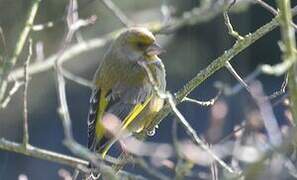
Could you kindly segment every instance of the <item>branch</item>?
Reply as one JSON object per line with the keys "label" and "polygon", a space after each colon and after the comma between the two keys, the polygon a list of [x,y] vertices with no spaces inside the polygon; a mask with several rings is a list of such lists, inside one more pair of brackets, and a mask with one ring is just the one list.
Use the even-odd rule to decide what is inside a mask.
{"label": "branch", "polygon": [[76,168],[83,170],[81,169],[86,169],[89,163],[87,161],[77,158],[61,154],[43,149],[28,145],[26,149],[24,148],[23,144],[21,144],[14,142],[9,141],[1,137],[0,142],[0,149],[12,152],[14,152],[41,159],[66,165]]}
{"label": "branch", "polygon": [[[147,62],[139,61],[138,60],[138,64],[144,68],[147,74],[149,80],[153,86],[154,90],[161,99],[167,100],[168,103],[167,103],[169,107],[177,118],[178,122],[183,126],[186,132],[191,138],[193,142],[194,143],[199,146],[206,152],[215,160],[225,169],[229,172],[232,173],[239,174],[242,172],[238,172],[234,170],[214,153],[209,148],[207,144],[203,142],[203,140],[198,136],[196,132],[182,114],[177,108],[172,95],[168,92],[164,92],[158,88],[157,84],[152,73],[146,63]],[[147,131],[147,135],[149,133],[150,135],[150,131]],[[156,130],[152,129],[153,133]]]}
{"label": "branch", "polygon": [[29,78],[28,72],[28,68],[32,54],[32,39],[29,39],[29,51],[27,59],[25,62],[24,67],[24,78],[25,76],[24,83],[25,83],[23,95],[23,144],[26,149],[29,143],[29,139],[28,124],[28,102],[27,104],[28,96],[28,87],[30,79]]}
{"label": "branch", "polygon": [[296,45],[295,32],[292,25],[292,14],[290,10],[291,9],[290,4],[290,0],[277,0],[278,7],[280,11],[280,16],[281,32],[283,45],[284,47],[280,49],[284,52],[282,57],[284,62],[288,62],[293,64],[288,71],[288,84],[290,103],[291,110],[294,121],[297,122],[297,78],[296,80],[297,74],[297,67],[296,62],[297,58],[296,53]]}
{"label": "branch", "polygon": [[29,13],[27,19],[25,23],[25,27],[24,28],[20,34],[15,47],[14,50],[12,58],[9,60],[5,60],[3,66],[0,67],[0,103],[3,99],[6,91],[7,86],[7,82],[6,79],[9,74],[11,70],[14,66],[18,60],[18,58],[25,44],[27,38],[29,34],[39,7],[41,0],[33,0],[32,3],[32,5],[29,11]]}
{"label": "branch", "polygon": [[[262,37],[269,32],[270,32],[276,28],[279,24],[278,22],[279,18],[275,17],[268,23],[256,30],[254,33],[244,36],[244,39],[235,43],[232,48],[226,51],[220,56],[216,59],[212,61],[212,63],[202,70],[192,79],[181,88],[175,95],[177,104],[181,103],[184,98],[209,77],[217,71],[225,66],[226,62],[230,61],[231,59],[244,50],[256,41]],[[168,114],[172,112],[169,106],[167,105],[160,111],[154,121],[149,125],[148,130],[149,131],[151,130],[163,120]],[[294,15],[295,14],[297,13],[297,8],[293,10]]]}
{"label": "branch", "polygon": [[0,105],[0,109],[2,109],[6,108],[9,103],[11,100],[13,96],[19,89],[23,84],[24,86],[24,83],[23,82],[15,81],[13,86],[9,91],[7,95]]}
{"label": "branch", "polygon": [[[255,0],[258,4],[267,10],[271,13],[276,16],[278,15],[278,11],[268,4],[262,0]],[[297,31],[297,26],[292,20],[290,24],[294,27],[295,31]]]}
{"label": "branch", "polygon": [[133,24],[126,16],[112,1],[113,0],[102,0],[103,4],[116,16],[125,27],[128,27],[132,25]]}
{"label": "branch", "polygon": [[238,40],[243,40],[243,37],[236,31],[234,29],[230,21],[230,19],[228,15],[228,12],[231,7],[231,5],[229,9],[228,7],[228,10],[224,11],[223,15],[225,24],[227,27],[229,35],[230,35]]}
{"label": "branch", "polygon": [[258,4],[267,10],[272,14],[276,16],[278,14],[277,10],[276,10],[271,6],[267,3],[262,0],[255,0]]}
{"label": "branch", "polygon": [[270,142],[273,146],[274,147],[279,147],[282,143],[282,135],[275,116],[273,112],[273,110],[272,106],[268,100],[269,100],[264,93],[262,85],[258,82],[257,81],[252,84],[250,92],[257,105],[259,109],[260,114],[262,117],[267,133]]}
{"label": "branch", "polygon": [[[188,26],[197,25],[202,23],[208,21],[216,16],[224,10],[225,3],[218,1],[215,4],[207,8],[195,8],[190,11],[185,12],[182,16],[178,18],[174,18],[169,22],[165,24],[162,22],[156,21],[155,23],[154,21],[144,24],[139,24],[139,26],[147,27],[151,31],[154,33],[169,32],[176,31],[184,26]],[[63,54],[60,58],[60,62],[62,63],[76,59],[74,57],[79,55],[104,46],[114,38],[116,34],[122,31],[124,29],[118,29],[99,38],[95,38],[87,41],[81,42],[69,47],[65,50]],[[54,67],[54,63],[57,58],[57,54],[55,54],[41,62],[36,62],[33,64],[31,64],[28,71],[30,75],[40,73],[49,70]],[[14,79],[18,79],[23,78],[23,68],[18,68],[9,74],[8,80],[11,81]],[[274,26],[278,26],[275,23]]]}

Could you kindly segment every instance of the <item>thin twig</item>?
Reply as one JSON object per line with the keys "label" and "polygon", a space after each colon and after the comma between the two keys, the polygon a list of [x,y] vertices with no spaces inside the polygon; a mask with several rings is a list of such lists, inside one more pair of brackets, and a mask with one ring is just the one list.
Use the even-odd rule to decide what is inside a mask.
{"label": "thin twig", "polygon": [[134,158],[133,161],[135,164],[139,165],[142,169],[153,177],[155,178],[153,179],[165,180],[169,180],[169,178],[149,165],[144,159],[139,157],[140,158]]}
{"label": "thin twig", "polygon": [[267,97],[270,99],[274,99],[286,93],[286,90],[288,82],[288,74],[286,74],[282,83],[280,89],[274,92],[270,95]]}
{"label": "thin twig", "polygon": [[12,97],[19,89],[23,84],[24,86],[24,82],[15,81],[14,85],[13,86],[8,93],[8,94],[1,104],[0,108],[2,109],[6,108],[10,101],[11,101]]}
{"label": "thin twig", "polygon": [[187,97],[185,97],[182,101],[182,102],[186,101],[188,102],[195,103],[202,106],[213,106],[216,101],[217,101],[221,94],[221,90],[220,90],[215,97],[207,101],[201,101]]}
{"label": "thin twig", "polygon": [[103,4],[116,16],[125,27],[128,27],[132,25],[133,24],[129,19],[112,1],[113,0],[102,0]]}
{"label": "thin twig", "polygon": [[36,24],[32,26],[32,31],[41,31],[45,29],[50,28],[54,26],[56,22],[51,21],[41,24]]}
{"label": "thin twig", "polygon": [[63,42],[62,47],[59,51],[56,60],[55,58],[55,63],[57,79],[57,91],[58,95],[59,105],[58,111],[61,118],[64,130],[64,137],[65,135],[64,142],[65,146],[73,153],[90,161],[94,166],[98,168],[101,173],[109,179],[116,179],[118,178],[114,175],[114,171],[110,167],[106,166],[102,160],[96,154],[91,152],[85,147],[76,142],[73,137],[72,130],[72,125],[68,108],[66,95],[65,80],[61,71],[61,64],[60,60],[67,46],[71,41],[74,34],[80,27],[88,25],[91,21],[90,22],[74,18],[72,13],[69,13],[73,10],[74,4],[73,6],[74,1],[70,0],[67,15],[68,31],[65,36],[65,38]]}
{"label": "thin twig", "polygon": [[226,65],[225,66],[228,70],[236,79],[249,93],[250,91],[250,90],[248,86],[245,82],[238,74],[232,66],[230,62],[226,62]]}
{"label": "thin twig", "polygon": [[172,125],[172,138],[174,149],[177,155],[177,162],[174,169],[175,171],[175,180],[181,180],[185,179],[185,175],[192,169],[193,165],[194,164],[190,161],[192,160],[188,160],[183,156],[185,156],[183,151],[182,153],[182,149],[179,141],[178,140],[178,135],[177,126],[178,126],[176,118],[174,118]]}
{"label": "thin twig", "polygon": [[241,173],[234,170],[222,160],[213,152],[209,149],[209,148],[200,138],[195,131],[181,113],[176,107],[175,102],[172,95],[168,92],[162,92],[157,86],[152,74],[150,70],[145,62],[139,61],[141,62],[138,62],[146,71],[150,81],[154,88],[154,89],[159,97],[163,99],[167,100],[168,103],[171,109],[174,113],[178,120],[183,126],[185,129],[187,133],[191,138],[194,143],[199,146],[204,150],[215,160],[224,168],[229,172],[232,173],[239,174]]}
{"label": "thin twig", "polygon": [[[206,79],[220,69],[225,66],[226,62],[229,61],[238,54],[259,39],[269,32],[276,28],[278,25],[278,16],[271,21],[258,29],[253,33],[245,36],[244,39],[235,43],[232,48],[226,51],[220,56],[217,59],[213,60],[211,64],[202,70],[192,79],[187,83],[176,93],[176,97],[177,103],[180,103],[184,97],[185,97],[197,87]],[[171,112],[171,108],[167,105],[160,111],[156,117],[149,126],[148,129],[152,129],[158,124]],[[297,11],[297,7],[295,10],[294,8],[294,13],[296,13]]]}
{"label": "thin twig", "polygon": [[227,26],[228,32],[230,35],[238,40],[243,40],[244,38],[236,31],[234,29],[230,21],[230,19],[228,15],[228,13],[226,10],[223,14],[225,25]]}
{"label": "thin twig", "polygon": [[8,56],[7,46],[5,36],[2,28],[0,25],[0,35],[1,41],[3,45],[4,52],[4,56]]}
{"label": "thin twig", "polygon": [[36,158],[43,159],[52,162],[54,162],[66,165],[72,167],[80,169],[80,170],[87,169],[88,163],[89,162],[78,158],[69,156],[39,148],[29,145],[28,145],[26,149],[24,148],[23,144],[21,144],[14,142],[9,141],[3,138],[0,138],[0,149],[4,150],[18,153],[22,154]]}
{"label": "thin twig", "polygon": [[291,66],[297,61],[293,59],[294,60],[288,61],[284,61],[280,63],[273,65],[265,64],[260,66],[262,72],[269,75],[280,76],[286,73]]}
{"label": "thin twig", "polygon": [[276,16],[278,14],[277,10],[274,9],[276,8],[274,8],[270,5],[262,0],[255,0],[258,4],[267,10],[272,14]]}
{"label": "thin twig", "polygon": [[25,86],[24,84],[23,104],[24,108],[23,106],[23,144],[26,149],[29,144],[29,140],[28,123],[28,102],[27,104],[28,98],[28,89],[30,78],[29,80],[28,67],[31,59],[32,53],[32,39],[29,39],[29,49],[28,56],[24,64],[24,80]]}
{"label": "thin twig", "polygon": [[[219,14],[224,10],[225,4],[220,2],[215,3],[212,7],[200,9],[194,8],[190,11],[184,12],[182,16],[176,18],[172,18],[172,21],[164,25],[163,22],[155,21],[143,24],[139,24],[139,26],[147,27],[151,31],[154,33],[167,32],[171,32],[176,31],[184,26],[188,26],[197,25],[210,20]],[[95,38],[87,41],[81,42],[69,47],[65,50],[63,55],[60,60],[62,64],[67,61],[70,61],[76,58],[72,58],[83,53],[102,47],[112,40],[115,36],[124,29],[118,29],[99,38]],[[30,75],[40,73],[52,69],[55,65],[55,59],[57,58],[57,54],[54,54],[46,59],[42,62],[37,62],[30,65],[29,70]],[[23,77],[23,68],[18,68],[11,72],[8,78],[9,82],[15,79],[19,79]],[[264,34],[260,33],[257,39],[258,39],[278,26],[278,21],[275,19],[262,28],[268,30]],[[249,43],[252,44],[253,42]],[[297,7],[296,10],[297,13]]]}
{"label": "thin twig", "polygon": [[94,83],[93,85],[92,81],[90,81],[79,76],[74,74],[62,67],[60,67],[61,72],[65,78],[74,82],[80,85],[87,87],[91,89],[94,87]]}
{"label": "thin twig", "polygon": [[29,34],[39,7],[41,0],[34,0],[32,1],[32,5],[30,8],[28,16],[26,20],[25,25],[19,36],[12,56],[11,59],[8,60],[6,59],[0,69],[0,101],[1,103],[3,99],[6,91],[7,85],[7,77],[9,74],[11,70],[17,62],[24,46],[27,38]]}
{"label": "thin twig", "polygon": [[289,62],[287,63],[293,64],[288,71],[288,85],[290,104],[291,111],[295,124],[297,121],[297,79],[296,81],[297,73],[297,67],[296,63],[297,59],[296,46],[295,32],[291,24],[293,22],[291,8],[291,4],[290,0],[277,0],[278,7],[280,12],[280,22],[281,28],[282,44],[284,48],[281,48],[283,54],[282,58],[284,62],[285,63]]}
{"label": "thin twig", "polygon": [[[278,14],[278,11],[270,5],[265,2],[262,0],[255,0],[258,4],[267,10],[275,16],[279,15]],[[292,20],[291,24],[294,28],[296,32],[297,30],[297,26]]]}
{"label": "thin twig", "polygon": [[277,121],[274,115],[272,107],[268,99],[263,92],[262,85],[258,82],[257,81],[253,83],[251,87],[251,94],[253,98],[257,104],[261,115],[264,122],[265,127],[267,131],[268,136],[271,144],[275,147],[277,147],[282,144],[282,137],[281,132],[278,125]]}
{"label": "thin twig", "polygon": [[218,172],[218,168],[217,163],[216,161],[212,161],[211,164],[211,168],[210,166],[211,172],[212,180],[219,180]]}
{"label": "thin twig", "polygon": [[233,131],[222,138],[221,138],[217,144],[222,144],[223,143],[235,135],[235,134],[244,129],[247,127],[246,123],[242,124],[240,124],[239,127],[238,127],[235,129]]}
{"label": "thin twig", "polygon": [[229,35],[230,35],[238,40],[242,40],[244,38],[236,31],[235,31],[230,21],[230,19],[228,13],[233,6],[236,2],[236,0],[232,0],[231,5],[230,3],[224,12],[223,11],[224,22],[227,27]]}

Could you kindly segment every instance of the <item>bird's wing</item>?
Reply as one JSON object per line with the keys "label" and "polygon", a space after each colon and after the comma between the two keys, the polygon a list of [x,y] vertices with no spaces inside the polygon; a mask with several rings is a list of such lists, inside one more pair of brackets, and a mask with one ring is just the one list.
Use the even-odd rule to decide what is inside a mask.
{"label": "bird's wing", "polygon": [[97,118],[99,106],[100,94],[100,89],[95,88],[94,90],[93,88],[92,94],[90,100],[90,107],[88,117],[88,148],[91,149],[95,148],[96,147],[92,147],[95,141],[95,134],[96,128],[95,130]]}
{"label": "bird's wing", "polygon": [[99,88],[94,89],[92,95],[90,99],[90,106],[88,122],[88,148],[92,150],[98,150],[108,151],[108,149],[104,148],[108,142],[110,137],[105,136],[105,128],[100,122],[105,112],[111,113],[121,120],[122,120],[121,128],[122,130],[126,129],[137,116],[144,108],[148,103],[152,97],[151,93],[152,89],[148,86],[144,86],[132,88],[129,88],[123,85],[117,85],[112,88],[108,93],[105,93]]}

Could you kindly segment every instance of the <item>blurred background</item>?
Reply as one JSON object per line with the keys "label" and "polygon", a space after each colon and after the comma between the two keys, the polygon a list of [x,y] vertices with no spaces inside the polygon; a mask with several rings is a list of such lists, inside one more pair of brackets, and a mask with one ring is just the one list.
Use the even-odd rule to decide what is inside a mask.
{"label": "blurred background", "polygon": [[[185,26],[172,33],[164,35],[157,35],[158,42],[167,50],[161,57],[167,70],[167,90],[174,93],[201,70],[232,46],[235,41],[227,32],[222,13],[220,13],[209,21],[194,25]],[[231,133],[235,127],[243,122],[251,122],[253,129],[265,134],[259,115],[255,111],[256,107],[247,91],[243,90],[230,96],[222,95],[213,107],[204,107],[191,103],[183,103],[177,106],[199,135],[211,143],[218,143],[227,135]],[[35,146],[65,154],[71,154],[63,144],[63,129],[57,113],[58,104],[55,83],[55,74],[52,70],[31,76],[28,99],[30,143]],[[43,0],[38,11],[35,24],[42,24],[50,21],[54,21],[54,26],[41,31],[32,32],[31,36],[34,44],[33,63],[58,52],[66,31],[65,17],[68,0]],[[164,19],[161,8],[167,8],[173,17],[179,17],[186,11],[199,6],[202,1],[196,0],[116,0],[112,1],[134,22],[140,24],[153,21],[160,21]],[[24,174],[30,179],[60,179],[58,172],[61,168],[72,172],[71,168],[55,163],[28,157],[14,153],[0,151],[0,179],[18,179],[20,174]],[[280,39],[280,31],[276,29],[259,40],[232,60],[232,64],[242,77],[249,75],[261,64],[274,64],[281,61],[280,51],[277,43]],[[78,37],[84,41],[99,37],[122,27],[118,19],[104,6],[100,0],[79,0],[78,5],[80,18],[87,18],[93,15],[97,16],[96,24],[80,29]],[[0,25],[3,30],[7,44],[8,54],[12,54],[19,33],[24,25],[25,20],[31,1],[27,0],[0,0]],[[76,140],[84,146],[87,142],[87,116],[89,104],[90,89],[67,80],[67,95],[73,127],[73,132]],[[238,1],[239,6],[235,6],[230,14],[231,21],[237,31],[243,35],[252,32],[272,19],[273,15],[258,5],[249,1]],[[7,108],[0,110],[0,136],[13,141],[22,142],[22,116],[23,104],[22,89],[14,95]],[[77,75],[91,80],[94,73],[108,45],[102,48],[89,51],[78,56],[74,59],[65,63],[64,67]],[[208,100],[216,96],[218,91],[213,84],[220,82],[232,86],[238,83],[224,67],[208,79],[191,93],[190,97],[199,100]],[[163,120],[154,136],[147,139],[147,141],[172,144],[171,128],[174,117],[170,116]],[[270,94],[279,89],[284,78],[261,75],[256,78],[262,82],[266,94]],[[288,124],[285,114],[286,106],[280,104],[274,107],[275,114],[281,127]],[[28,46],[25,47],[16,67],[21,67],[27,56]],[[182,127],[178,127],[178,134],[180,141],[189,139]],[[36,47],[41,48],[44,56],[36,60]],[[139,172],[138,167],[127,167],[133,172]],[[274,1],[266,1],[274,6]],[[2,47],[0,54],[5,53]],[[75,37],[73,43],[77,43]],[[171,173],[165,169],[165,173]]]}

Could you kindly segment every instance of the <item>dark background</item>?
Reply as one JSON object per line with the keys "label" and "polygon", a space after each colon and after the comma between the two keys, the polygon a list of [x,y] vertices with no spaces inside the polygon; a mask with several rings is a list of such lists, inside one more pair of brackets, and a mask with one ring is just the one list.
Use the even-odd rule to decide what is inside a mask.
{"label": "dark background", "polygon": [[[184,27],[170,35],[160,35],[156,37],[166,50],[166,54],[161,55],[167,71],[167,90],[174,93],[197,73],[217,57],[232,46],[234,39],[228,35],[224,23],[222,13],[210,21],[197,25]],[[70,154],[66,147],[62,145],[63,135],[62,126],[57,114],[58,101],[55,86],[54,72],[51,70],[32,77],[29,88],[29,121],[30,143],[35,146],[61,153]],[[29,179],[58,179],[58,170],[62,168],[70,169],[62,165],[13,153],[0,151],[0,179],[16,179],[21,174],[26,174]],[[55,21],[56,25],[43,31],[30,33],[34,43],[39,41],[43,43],[45,56],[46,57],[58,52],[65,30],[63,19],[68,1],[64,0],[43,0],[40,5],[35,24],[44,23],[50,21]],[[281,37],[278,28],[265,36],[232,60],[234,67],[243,77],[249,74],[260,64],[274,64],[280,62],[280,51],[277,43]],[[199,5],[199,0],[172,0],[168,1],[134,0],[113,0],[134,22],[143,23],[152,20],[162,20],[160,9],[161,4],[165,2],[175,10],[175,15],[179,16],[183,12]],[[31,0],[0,0],[0,25],[3,29],[7,43],[9,54],[13,51],[19,32],[24,25],[25,19]],[[75,139],[82,144],[86,144],[87,134],[86,123],[90,90],[67,80],[67,95]],[[105,8],[99,0],[89,2],[83,0],[79,2],[79,14],[82,19],[94,14],[98,17],[97,24],[81,29],[82,36],[85,40],[97,37],[121,27],[120,23],[109,10]],[[0,136],[13,141],[22,142],[22,91],[19,91],[13,98],[8,107],[0,112]],[[270,21],[273,17],[269,12],[257,5],[252,4],[230,15],[232,23],[236,29],[243,35],[254,31],[261,26]],[[221,127],[223,132],[219,138],[231,132],[235,125],[244,120],[246,115],[254,107],[247,92],[243,91],[236,95],[221,98],[228,106],[228,113]],[[91,79],[106,47],[85,53],[66,63],[65,67],[80,76]],[[210,126],[209,118],[210,114],[210,108],[190,103],[184,103],[177,106],[201,137],[206,135]],[[213,85],[216,80],[232,85],[237,83],[225,68],[216,73],[191,93],[190,97],[201,100],[207,100],[215,96],[217,92]],[[172,122],[172,116],[162,122],[155,136],[148,139],[148,141],[164,142],[171,143],[171,136],[170,129]],[[262,75],[258,77],[263,84],[267,95],[280,88],[282,77],[271,77]],[[280,123],[284,123],[282,106],[276,106],[275,111]],[[17,67],[21,66],[27,54],[28,47],[26,45]],[[181,140],[187,137],[181,127],[179,133]]]}

